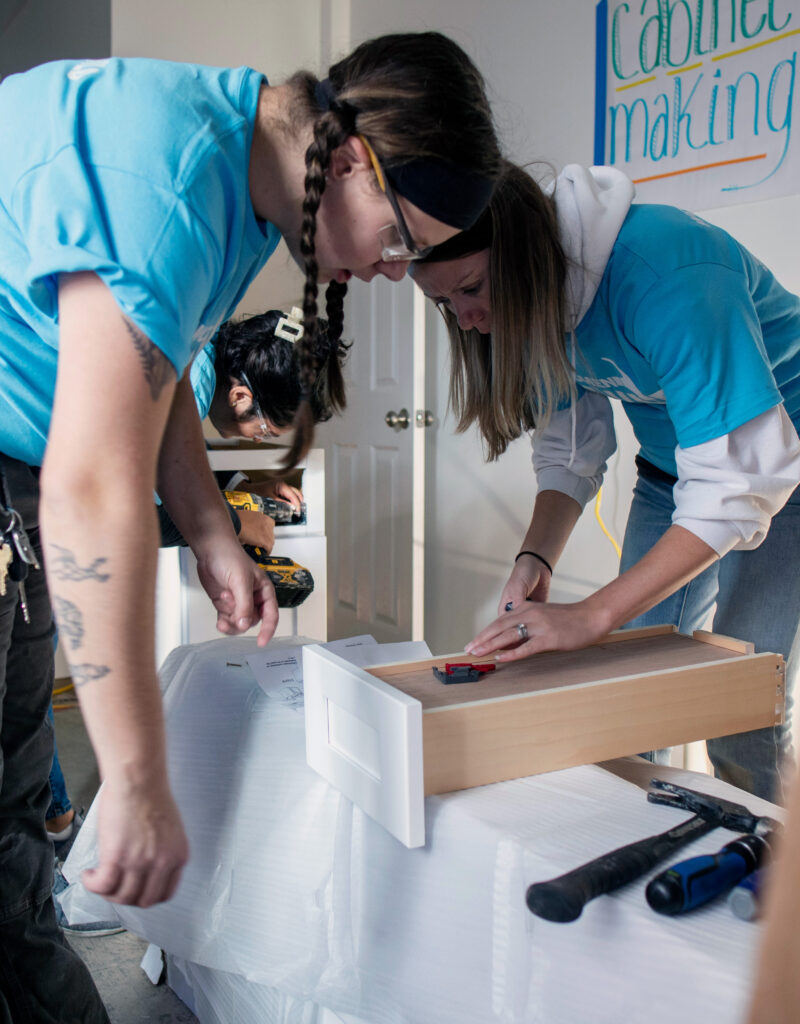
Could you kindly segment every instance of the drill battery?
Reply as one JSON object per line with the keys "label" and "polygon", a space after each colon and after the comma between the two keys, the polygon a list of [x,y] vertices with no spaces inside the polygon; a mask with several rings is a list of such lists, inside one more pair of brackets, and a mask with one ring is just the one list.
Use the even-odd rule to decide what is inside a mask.
{"label": "drill battery", "polygon": [[244,550],[267,574],[274,585],[278,607],[289,608],[299,606],[314,590],[314,580],[309,570],[295,562],[291,558],[270,555],[258,547],[245,545]]}
{"label": "drill battery", "polygon": [[[274,586],[279,607],[295,607],[301,604],[314,589],[314,580],[309,570],[295,562],[291,558],[270,555],[260,547],[244,545],[244,550],[268,575]],[[299,510],[287,502],[242,491],[224,491],[224,498],[237,511],[256,511],[271,517],[277,525],[298,525],[306,522],[306,507],[303,502]]]}

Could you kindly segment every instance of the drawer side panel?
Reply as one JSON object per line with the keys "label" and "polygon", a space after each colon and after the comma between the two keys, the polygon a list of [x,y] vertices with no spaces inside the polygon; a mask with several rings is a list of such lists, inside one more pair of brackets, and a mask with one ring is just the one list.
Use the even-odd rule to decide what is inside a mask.
{"label": "drawer side panel", "polygon": [[425,794],[440,793],[630,755],[653,749],[769,726],[783,720],[784,664],[780,655],[763,654],[687,669],[651,673],[586,686],[424,711],[423,736]]}

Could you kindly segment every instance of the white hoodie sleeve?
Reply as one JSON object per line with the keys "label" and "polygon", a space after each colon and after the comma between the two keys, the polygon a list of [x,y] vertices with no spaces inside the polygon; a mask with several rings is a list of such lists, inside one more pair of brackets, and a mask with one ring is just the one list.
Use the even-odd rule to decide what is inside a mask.
{"label": "white hoodie sleeve", "polygon": [[751,550],[759,546],[767,534],[772,517],[781,509],[800,482],[800,439],[783,405],[778,405],[723,436],[689,448],[676,447],[676,459],[679,479],[673,490],[676,507],[671,520],[693,533],[715,550],[721,557],[730,550]]}
{"label": "white hoodie sleeve", "polygon": [[536,474],[538,490],[554,490],[569,495],[583,507],[598,491],[607,467],[607,461],[617,448],[611,404],[607,397],[595,392],[583,391],[570,407],[556,412],[544,429],[534,431],[532,437],[534,470]]}

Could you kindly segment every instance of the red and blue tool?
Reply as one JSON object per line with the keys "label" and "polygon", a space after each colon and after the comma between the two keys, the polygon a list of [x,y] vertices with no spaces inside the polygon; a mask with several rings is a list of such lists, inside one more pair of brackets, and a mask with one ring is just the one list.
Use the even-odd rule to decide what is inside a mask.
{"label": "red and blue tool", "polygon": [[486,673],[495,671],[496,667],[495,663],[480,663],[459,662],[455,663],[445,663],[445,671],[433,666],[433,673],[440,682],[448,684],[471,682],[477,681]]}

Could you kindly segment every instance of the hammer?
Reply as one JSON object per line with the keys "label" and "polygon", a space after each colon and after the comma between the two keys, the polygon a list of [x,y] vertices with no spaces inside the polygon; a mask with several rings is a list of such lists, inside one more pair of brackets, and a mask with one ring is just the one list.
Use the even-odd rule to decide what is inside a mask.
{"label": "hammer", "polygon": [[689,810],[695,815],[669,830],[614,850],[554,879],[529,886],[526,895],[527,906],[536,915],[552,922],[569,922],[577,919],[586,903],[598,896],[609,893],[637,879],[676,850],[719,826],[737,832],[763,835],[781,826],[771,817],[754,815],[743,805],[717,798],[658,779],[651,779],[648,801]]}

